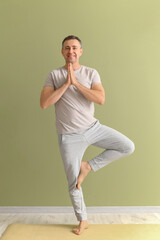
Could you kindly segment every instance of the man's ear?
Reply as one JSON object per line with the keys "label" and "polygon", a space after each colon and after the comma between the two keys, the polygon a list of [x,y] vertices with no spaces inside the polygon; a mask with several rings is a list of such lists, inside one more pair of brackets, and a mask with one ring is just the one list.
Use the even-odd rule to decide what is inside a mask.
{"label": "man's ear", "polygon": [[63,49],[61,49],[61,52],[63,56]]}
{"label": "man's ear", "polygon": [[83,51],[82,47],[80,50],[80,57],[82,55]]}

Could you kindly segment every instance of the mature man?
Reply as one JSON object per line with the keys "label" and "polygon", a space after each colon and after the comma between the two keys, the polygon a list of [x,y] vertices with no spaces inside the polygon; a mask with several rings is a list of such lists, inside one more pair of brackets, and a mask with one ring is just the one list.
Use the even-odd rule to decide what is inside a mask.
{"label": "mature man", "polygon": [[[110,163],[120,158],[133,153],[134,149],[134,144],[130,139],[119,132],[107,126],[101,124],[94,116],[94,103],[103,105],[105,101],[105,92],[98,73],[95,69],[81,65],[79,62],[79,58],[82,54],[82,44],[79,38],[71,35],[65,38],[62,43],[62,54],[65,60],[65,65],[50,72],[47,77],[40,98],[40,106],[44,109],[52,105],[55,105],[56,120],[56,126],[61,154],[68,183],[68,189],[77,220],[80,221],[79,225],[72,231],[78,235],[82,233],[84,229],[88,228],[87,214],[82,191],[81,184],[91,170],[96,171]],[[82,161],[83,155],[88,146],[93,145],[105,149],[103,152],[94,158],[88,161]]]}

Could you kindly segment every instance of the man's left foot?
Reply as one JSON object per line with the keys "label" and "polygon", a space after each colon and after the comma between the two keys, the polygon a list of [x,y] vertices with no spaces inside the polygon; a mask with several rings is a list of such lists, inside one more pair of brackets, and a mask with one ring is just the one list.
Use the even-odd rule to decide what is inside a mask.
{"label": "man's left foot", "polygon": [[83,181],[91,170],[92,170],[91,167],[87,161],[82,161],[81,164],[80,173],[77,180],[77,186],[76,184],[77,189],[80,189],[80,186]]}
{"label": "man's left foot", "polygon": [[88,229],[88,221],[86,220],[82,220],[81,222],[80,220],[79,226],[78,226],[72,230],[75,234],[79,235],[86,229]]}

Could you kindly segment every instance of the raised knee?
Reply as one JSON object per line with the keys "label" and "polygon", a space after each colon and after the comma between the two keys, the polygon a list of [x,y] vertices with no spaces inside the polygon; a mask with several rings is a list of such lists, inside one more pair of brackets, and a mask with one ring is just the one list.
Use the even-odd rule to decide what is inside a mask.
{"label": "raised knee", "polygon": [[127,146],[126,151],[126,152],[128,155],[132,154],[135,150],[135,144],[131,141],[130,141]]}

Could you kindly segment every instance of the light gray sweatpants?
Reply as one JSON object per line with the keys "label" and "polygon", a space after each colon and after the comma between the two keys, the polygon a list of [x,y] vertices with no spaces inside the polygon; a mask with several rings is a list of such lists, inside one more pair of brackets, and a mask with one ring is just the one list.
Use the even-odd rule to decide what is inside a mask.
{"label": "light gray sweatpants", "polygon": [[85,220],[87,219],[86,207],[84,201],[83,197],[82,188],[79,190],[76,188],[77,180],[80,170],[81,162],[85,151],[89,145],[93,145],[105,149],[103,152],[94,158],[88,161],[93,171],[96,171],[114,161],[120,158],[132,154],[135,148],[134,144],[131,140],[119,132],[107,126],[100,124],[98,119],[89,129],[75,133],[71,134],[58,134],[59,144],[60,150],[62,158],[67,179],[68,183],[68,188],[74,211],[78,221]]}

